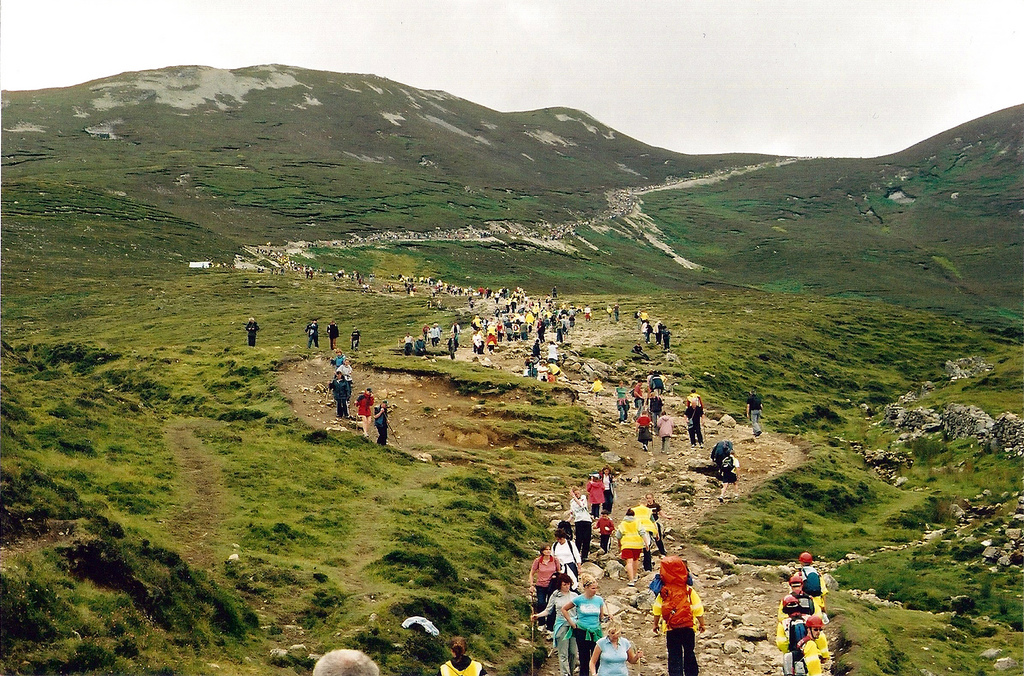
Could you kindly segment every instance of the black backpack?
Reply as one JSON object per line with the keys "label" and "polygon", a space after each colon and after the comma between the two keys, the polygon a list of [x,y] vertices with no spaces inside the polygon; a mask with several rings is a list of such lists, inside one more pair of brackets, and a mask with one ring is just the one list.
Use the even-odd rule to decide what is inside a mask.
{"label": "black backpack", "polygon": [[710,455],[710,459],[717,465],[721,467],[723,459],[728,456],[733,447],[732,442],[728,440],[724,440],[715,444]]}

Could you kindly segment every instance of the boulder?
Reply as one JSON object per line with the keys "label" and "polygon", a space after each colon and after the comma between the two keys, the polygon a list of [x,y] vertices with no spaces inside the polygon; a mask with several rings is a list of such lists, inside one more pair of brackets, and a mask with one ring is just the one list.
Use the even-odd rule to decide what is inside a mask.
{"label": "boulder", "polygon": [[605,571],[598,565],[592,562],[586,562],[579,566],[579,570],[580,574],[588,574],[594,577],[595,580],[599,580],[604,577]]}
{"label": "boulder", "polygon": [[995,661],[993,666],[998,671],[1007,671],[1018,667],[1018,662],[1014,659],[1010,657],[1003,657]]}
{"label": "boulder", "polygon": [[743,645],[738,639],[728,639],[723,643],[722,652],[725,654],[730,655],[739,653],[743,651]]}
{"label": "boulder", "polygon": [[983,659],[994,660],[999,657],[1002,651],[1001,649],[993,648],[984,651],[980,655]]}
{"label": "boulder", "polygon": [[763,618],[760,614],[756,613],[744,613],[740,618],[741,624],[752,626],[757,626],[761,624]]}
{"label": "boulder", "polygon": [[610,579],[623,580],[626,576],[626,569],[618,560],[610,560],[605,565],[604,572]]}
{"label": "boulder", "polygon": [[730,574],[717,581],[715,584],[716,587],[729,587],[736,586],[741,582],[738,576],[734,574]]}
{"label": "boulder", "polygon": [[728,428],[732,428],[736,427],[737,423],[733,417],[728,414],[724,414],[718,421],[721,426]]}
{"label": "boulder", "polygon": [[767,633],[765,629],[761,628],[746,626],[741,626],[736,631],[737,636],[748,641],[762,641],[767,640]]}
{"label": "boulder", "polygon": [[606,451],[601,454],[602,460],[607,463],[616,463],[621,461],[621,457],[613,452],[611,451]]}
{"label": "boulder", "polygon": [[838,591],[840,587],[838,582],[831,574],[827,573],[822,573],[822,579],[828,591]]}

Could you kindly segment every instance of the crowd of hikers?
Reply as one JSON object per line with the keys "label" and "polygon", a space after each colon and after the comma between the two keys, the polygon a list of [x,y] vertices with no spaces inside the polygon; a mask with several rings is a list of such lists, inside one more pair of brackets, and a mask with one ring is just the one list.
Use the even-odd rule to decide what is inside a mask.
{"label": "crowd of hikers", "polygon": [[[589,476],[584,486],[570,488],[568,513],[555,530],[553,542],[541,548],[529,571],[528,580],[534,611],[532,617],[548,635],[558,656],[559,676],[628,676],[628,665],[638,663],[644,655],[623,632],[622,624],[609,613],[595,579],[579,569],[597,550],[608,555],[616,544],[630,588],[637,585],[641,572],[658,571],[649,586],[653,633],[665,637],[669,676],[697,676],[696,634],[706,631],[703,602],[694,587],[699,584],[687,561],[667,553],[663,538],[661,507],[650,493],[638,504],[625,507],[617,525],[612,516],[617,494],[613,470],[607,466]],[[543,298],[531,298],[522,288],[474,289],[447,284],[437,279],[397,276],[395,280],[409,296],[425,288],[432,299],[442,294],[467,297],[473,316],[465,330],[457,320],[444,329],[438,323],[424,324],[415,337],[410,331],[400,343],[403,354],[421,357],[444,342],[448,355],[454,360],[466,333],[475,356],[493,353],[501,343],[525,343],[531,347],[521,375],[551,381],[565,378],[561,372],[559,347],[576,328],[577,321],[592,321],[595,311],[557,298],[557,288]],[[830,655],[823,627],[828,623],[825,587],[809,552],[801,553],[799,571],[789,580],[790,590],[779,602],[776,644],[783,656],[783,674],[819,674]],[[642,451],[669,453],[675,425],[665,405],[665,377],[654,368],[645,377],[614,387],[619,425],[634,424]],[[333,320],[328,326],[334,376],[328,387],[337,405],[337,417],[355,419],[349,408],[353,392],[353,361],[336,346],[341,331]],[[386,399],[378,403],[368,386],[356,398],[355,407],[363,434],[368,438],[375,427],[377,444],[387,445],[390,407]],[[718,441],[709,453],[723,487],[717,501],[723,502],[736,488],[739,465],[731,439]],[[669,351],[671,331],[661,320],[653,322],[645,310],[634,313],[640,337],[632,351],[635,360],[649,361],[645,348],[652,343]],[[693,387],[682,403],[690,449],[704,449],[702,396]],[[468,657],[465,638],[457,637],[451,640],[452,659],[440,667],[440,676],[485,675],[484,666]],[[761,435],[762,398],[752,389],[745,406],[755,440]],[[306,326],[307,348],[319,347],[319,323],[315,318]],[[254,346],[259,326],[252,317],[246,326],[249,345]],[[619,322],[620,307],[610,304],[604,310],[609,321]],[[360,331],[352,329],[350,347],[354,353],[359,347]],[[597,377],[589,389],[597,398],[605,388]],[[651,448],[656,436],[661,446]],[[352,274],[362,284],[362,275]]]}

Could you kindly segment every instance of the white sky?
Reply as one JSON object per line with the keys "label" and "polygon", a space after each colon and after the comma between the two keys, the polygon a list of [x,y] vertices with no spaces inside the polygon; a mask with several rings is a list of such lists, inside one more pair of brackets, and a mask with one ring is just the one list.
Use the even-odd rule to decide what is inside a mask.
{"label": "white sky", "polygon": [[747,151],[787,155],[875,156],[896,151],[966,121],[1024,101],[1024,0],[148,0],[2,0],[0,7],[0,88],[14,90],[67,86],[128,71],[191,64],[228,68],[273,63],[340,72],[371,73],[423,89],[438,89],[504,112],[562,105],[583,110],[610,127],[653,145],[688,153]]}

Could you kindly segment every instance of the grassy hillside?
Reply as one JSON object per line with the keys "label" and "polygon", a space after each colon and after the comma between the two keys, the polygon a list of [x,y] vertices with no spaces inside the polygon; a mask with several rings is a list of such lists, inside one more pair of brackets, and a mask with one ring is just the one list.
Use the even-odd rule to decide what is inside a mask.
{"label": "grassy hillside", "polygon": [[503,220],[558,222],[605,209],[604,191],[608,188],[656,183],[668,176],[683,176],[756,161],[753,155],[689,156],[653,148],[617,133],[580,111],[557,109],[503,114],[441,92],[420,90],[374,76],[323,72],[279,66],[265,66],[231,71],[185,67],[125,74],[64,89],[4,93],[4,159],[5,215],[37,214],[40,210],[77,209],[79,191],[124,191],[128,198],[184,219],[240,243],[340,237],[346,233],[385,228],[428,230]]}
{"label": "grassy hillside", "polygon": [[[309,669],[300,659],[268,656],[270,647],[302,642],[312,651],[342,642],[362,647],[393,673],[428,673],[444,654],[441,644],[397,627],[413,613],[435,618],[445,632],[474,635],[473,652],[513,673],[530,652],[518,642],[527,610],[514,600],[531,544],[546,537],[541,516],[516,497],[515,483],[579,475],[598,460],[588,422],[535,384],[513,392],[531,405],[498,401],[517,378],[460,364],[424,364],[421,373],[438,372],[495,412],[518,448],[456,449],[439,442],[424,448],[443,464],[425,464],[338,432],[313,432],[295,418],[277,388],[277,371],[306,351],[301,330],[310,315],[335,316],[345,328],[359,325],[369,350],[359,363],[402,368],[391,350],[410,325],[450,320],[450,313],[427,310],[419,297],[362,295],[325,280],[212,271],[178,279],[148,279],[71,295],[5,295],[3,373],[3,615],[25,621],[4,624],[4,671],[171,670],[194,674],[211,661],[252,673]],[[840,438],[882,440],[867,428],[860,402],[876,407],[926,379],[939,380],[943,361],[969,351],[999,364],[998,378],[974,384],[978,400],[994,413],[1014,404],[1020,375],[1019,345],[934,315],[854,300],[814,300],[760,292],[702,290],[684,294],[580,298],[599,307],[618,300],[625,311],[644,306],[670,321],[683,362],[665,368],[672,387],[699,387],[712,410],[741,414],[744,390],[755,384],[764,394],[770,428],[822,440],[813,466],[768,485],[762,494],[726,510],[701,538],[744,557],[782,562],[811,542],[822,553],[840,555],[914,538],[939,519],[927,511],[953,494],[972,494],[980,483],[1016,491],[1011,470],[998,456],[977,462],[969,482],[952,473],[928,485],[928,468],[945,466],[945,455],[929,451],[910,487],[929,485],[929,492],[892,488],[873,479]],[[1013,579],[981,572],[975,583],[994,592],[977,610],[1011,632],[1020,619],[995,601]],[[778,504],[809,515],[826,497],[802,492],[809,473],[840,509],[809,517],[799,534],[788,532]],[[865,573],[885,589],[882,571],[895,563],[880,555],[844,574],[844,583],[862,585]],[[261,318],[260,348],[244,348],[242,327],[249,313]],[[610,361],[627,356],[628,339],[586,353]],[[916,607],[941,611],[945,592],[936,591]],[[921,550],[939,563],[947,552]],[[932,585],[946,584],[938,564]]]}
{"label": "grassy hillside", "polygon": [[690,190],[657,192],[644,197],[644,209],[667,234],[667,241],[687,257],[708,267],[709,278],[755,285],[763,289],[876,298],[907,305],[944,310],[1020,329],[1020,291],[1024,284],[1020,227],[1024,178],[1019,170],[1024,107],[1015,107],[969,123],[892,156],[865,160],[816,159],[746,174],[732,180]]}

